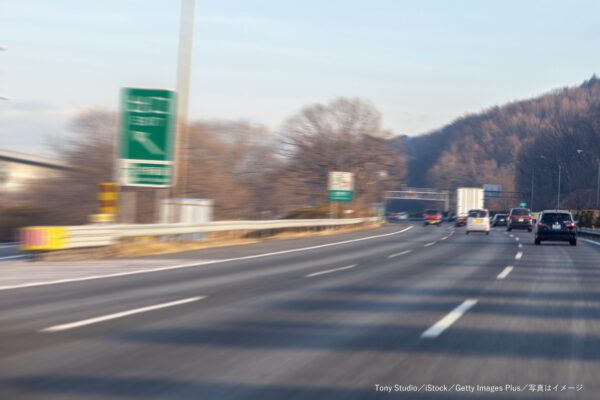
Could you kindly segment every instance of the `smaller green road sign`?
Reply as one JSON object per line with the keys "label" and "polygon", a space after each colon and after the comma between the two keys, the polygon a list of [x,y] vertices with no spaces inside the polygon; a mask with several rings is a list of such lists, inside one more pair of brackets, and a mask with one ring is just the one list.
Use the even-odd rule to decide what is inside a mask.
{"label": "smaller green road sign", "polygon": [[518,205],[521,207],[527,207],[527,203],[526,202],[522,202]]}
{"label": "smaller green road sign", "polygon": [[353,192],[348,190],[329,190],[328,192],[329,196],[328,196],[330,201],[334,201],[347,202],[351,201],[353,197]]}
{"label": "smaller green road sign", "polygon": [[121,117],[121,133],[119,145],[119,163],[120,181],[123,186],[167,187],[172,185],[173,153],[173,128],[176,115],[175,98],[175,92],[167,90],[126,88],[122,92]]}
{"label": "smaller green road sign", "polygon": [[347,202],[351,201],[353,197],[354,181],[354,173],[333,171],[329,173],[328,190],[328,196],[330,201],[334,201]]}

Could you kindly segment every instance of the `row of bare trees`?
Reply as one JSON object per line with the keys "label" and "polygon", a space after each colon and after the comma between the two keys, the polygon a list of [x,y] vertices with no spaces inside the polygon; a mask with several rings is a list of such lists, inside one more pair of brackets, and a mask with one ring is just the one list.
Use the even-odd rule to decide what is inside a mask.
{"label": "row of bare trees", "polygon": [[[355,172],[355,200],[352,206],[355,210],[366,210],[372,202],[380,201],[384,190],[396,187],[404,177],[405,169],[404,157],[390,146],[391,134],[381,129],[381,115],[373,105],[360,99],[339,98],[327,104],[315,104],[307,107],[287,120],[279,132],[272,132],[267,127],[243,121],[196,122],[190,125],[189,132],[187,196],[215,199],[215,216],[219,219],[252,218],[278,218],[299,207],[320,205],[327,202],[327,177],[330,170]],[[33,183],[18,200],[19,207],[28,207],[36,211],[36,224],[83,224],[89,215],[97,212],[97,183],[113,180],[115,145],[117,131],[116,114],[102,111],[89,111],[79,116],[73,123],[69,139],[53,145],[57,156],[72,167],[53,179]],[[150,191],[141,189],[138,197],[150,196]]]}

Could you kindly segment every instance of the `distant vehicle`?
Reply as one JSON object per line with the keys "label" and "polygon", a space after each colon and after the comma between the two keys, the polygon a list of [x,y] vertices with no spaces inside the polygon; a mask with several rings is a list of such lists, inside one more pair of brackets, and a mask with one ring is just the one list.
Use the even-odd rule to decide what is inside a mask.
{"label": "distant vehicle", "polygon": [[470,210],[480,209],[484,209],[484,192],[483,188],[457,188],[456,193],[456,217],[467,217]]}
{"label": "distant vehicle", "polygon": [[427,225],[436,225],[441,226],[443,217],[442,218],[442,214],[439,210],[433,209],[429,209],[431,210],[426,210],[423,216],[424,218],[424,224]]}
{"label": "distant vehicle", "polygon": [[409,216],[410,215],[406,212],[400,212],[396,214],[396,219],[399,220],[408,220]]}
{"label": "distant vehicle", "polygon": [[512,208],[508,217],[507,224],[507,230],[510,231],[513,229],[525,229],[531,232],[533,228],[533,220],[530,209],[526,208]]}
{"label": "distant vehicle", "polygon": [[455,227],[462,227],[466,226],[467,222],[467,217],[457,217],[455,221]]}
{"label": "distant vehicle", "polygon": [[466,230],[466,234],[469,234],[471,232],[484,232],[489,236],[490,228],[490,221],[489,214],[488,210],[484,209],[475,209],[469,211],[467,219]]}
{"label": "distant vehicle", "polygon": [[492,225],[493,227],[500,226],[507,226],[507,221],[508,215],[503,213],[499,213],[493,216]]}
{"label": "distant vehicle", "polygon": [[545,210],[540,213],[538,221],[535,225],[534,242],[536,245],[540,245],[542,241],[568,241],[572,247],[577,245],[577,234],[576,225],[570,212],[563,210]]}

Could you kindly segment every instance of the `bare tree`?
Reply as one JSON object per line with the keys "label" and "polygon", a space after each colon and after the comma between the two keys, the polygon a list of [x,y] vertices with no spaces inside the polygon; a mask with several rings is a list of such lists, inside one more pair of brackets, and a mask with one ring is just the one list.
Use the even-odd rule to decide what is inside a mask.
{"label": "bare tree", "polygon": [[358,99],[338,98],[326,105],[316,104],[305,108],[298,114],[289,119],[282,130],[281,141],[281,152],[286,160],[289,180],[288,185],[293,185],[297,191],[303,193],[304,200],[309,204],[317,204],[326,201],[327,178],[330,171],[346,171],[355,173],[356,185],[357,205],[364,207],[370,202],[380,200],[382,191],[397,186],[404,175],[404,159],[389,143],[390,133],[381,129],[381,115],[371,103]]}

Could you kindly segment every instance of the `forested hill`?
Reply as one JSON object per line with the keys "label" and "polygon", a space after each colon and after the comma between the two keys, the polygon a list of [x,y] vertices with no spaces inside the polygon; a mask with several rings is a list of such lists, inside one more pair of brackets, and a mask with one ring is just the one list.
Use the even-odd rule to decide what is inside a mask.
{"label": "forested hill", "polygon": [[[544,148],[557,152],[552,157],[558,157],[567,167],[574,162],[596,164],[592,151],[599,155],[600,135],[599,127],[600,93],[600,80],[594,76],[579,86],[555,90],[539,97],[495,107],[477,114],[464,116],[438,130],[416,137],[403,137],[396,140],[403,142],[408,158],[408,184],[412,186],[432,186],[450,189],[460,186],[480,185],[486,183],[501,183],[506,190],[525,190],[519,182],[525,182],[528,174],[526,170],[536,163],[531,158]],[[570,155],[561,155],[566,145],[570,149],[575,143],[586,147],[587,152],[576,160]]]}

